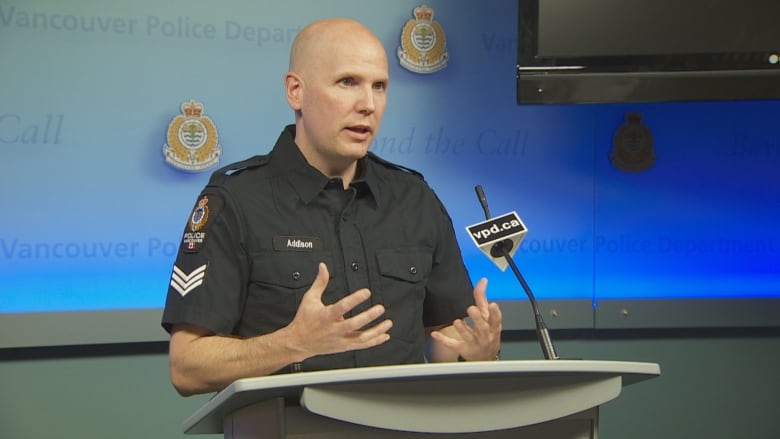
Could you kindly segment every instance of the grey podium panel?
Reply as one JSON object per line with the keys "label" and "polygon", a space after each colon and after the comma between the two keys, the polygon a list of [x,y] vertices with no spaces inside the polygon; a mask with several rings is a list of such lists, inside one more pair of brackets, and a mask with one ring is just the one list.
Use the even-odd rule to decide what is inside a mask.
{"label": "grey podium panel", "polygon": [[[312,372],[238,380],[221,392],[184,422],[185,433],[223,433],[230,438],[263,437],[275,438],[296,437],[322,438],[327,437],[346,438],[372,431],[371,437],[391,437],[401,432],[407,437],[432,434],[436,437],[501,437],[511,430],[550,432],[556,430],[573,432],[568,437],[590,437],[596,434],[598,406],[618,396],[623,386],[659,376],[661,367],[652,363],[598,361],[539,360],[449,363],[391,366]],[[321,436],[334,428],[342,436]]]}

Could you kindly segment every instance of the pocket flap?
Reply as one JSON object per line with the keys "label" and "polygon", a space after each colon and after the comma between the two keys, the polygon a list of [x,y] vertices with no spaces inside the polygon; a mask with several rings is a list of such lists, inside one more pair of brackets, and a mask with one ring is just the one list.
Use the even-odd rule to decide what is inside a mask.
{"label": "pocket flap", "polygon": [[[255,254],[253,258],[253,268],[251,278],[252,282],[262,283],[292,288],[304,287],[312,284],[317,275],[319,262],[325,262],[328,267],[332,266],[329,253],[319,252],[310,253],[306,252],[266,252]],[[335,277],[331,271],[331,278]]]}
{"label": "pocket flap", "polygon": [[432,259],[432,250],[425,248],[400,248],[398,249],[392,249],[378,250],[376,254],[379,270],[381,275],[398,279],[414,283],[427,279],[431,269]]}

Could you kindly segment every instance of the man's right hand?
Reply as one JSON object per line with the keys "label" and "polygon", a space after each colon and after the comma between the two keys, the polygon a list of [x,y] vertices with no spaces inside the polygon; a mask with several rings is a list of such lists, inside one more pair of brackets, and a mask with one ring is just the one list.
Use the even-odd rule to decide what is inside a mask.
{"label": "man's right hand", "polygon": [[371,294],[368,289],[360,289],[330,305],[325,305],[321,300],[328,283],[329,273],[325,264],[320,262],[315,280],[303,297],[294,319],[285,329],[288,334],[290,346],[301,354],[295,361],[300,362],[309,357],[368,348],[382,344],[391,338],[388,332],[392,326],[392,321],[386,319],[372,326],[367,326],[382,316],[386,309],[381,305],[376,305],[353,316],[345,318],[344,316],[360,304],[368,300]]}
{"label": "man's right hand", "polygon": [[220,390],[236,379],[268,375],[290,364],[300,362],[312,356],[369,348],[387,342],[392,322],[387,320],[368,326],[384,314],[384,306],[376,305],[351,317],[343,316],[370,297],[370,292],[366,289],[359,290],[330,305],[323,304],[322,296],[330,277],[325,264],[320,263],[316,279],[303,297],[295,317],[289,325],[271,333],[248,338],[240,338],[212,333],[202,328],[182,323],[173,326],[169,350],[171,381],[182,396]]}

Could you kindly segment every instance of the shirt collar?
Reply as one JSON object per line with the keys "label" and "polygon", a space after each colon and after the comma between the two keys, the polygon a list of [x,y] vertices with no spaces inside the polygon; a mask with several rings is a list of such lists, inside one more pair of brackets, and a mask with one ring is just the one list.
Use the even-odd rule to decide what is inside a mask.
{"label": "shirt collar", "polygon": [[[295,125],[288,125],[284,129],[271,152],[271,163],[282,171],[303,202],[308,205],[327,185],[330,179],[308,163],[294,141],[295,137]],[[353,181],[351,185],[356,189],[359,197],[366,196],[372,200],[371,204],[375,209],[379,207],[378,177],[374,168],[375,164],[363,157],[358,165],[359,175]]]}

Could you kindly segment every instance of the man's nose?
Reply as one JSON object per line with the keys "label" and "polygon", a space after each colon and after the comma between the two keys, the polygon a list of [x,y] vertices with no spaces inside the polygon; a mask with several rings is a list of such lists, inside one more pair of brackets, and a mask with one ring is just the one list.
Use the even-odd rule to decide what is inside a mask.
{"label": "man's nose", "polygon": [[361,89],[360,99],[357,104],[358,106],[358,111],[362,113],[369,114],[373,113],[376,109],[376,104],[375,100],[374,91],[372,87],[366,87]]}

